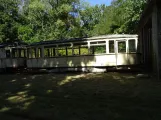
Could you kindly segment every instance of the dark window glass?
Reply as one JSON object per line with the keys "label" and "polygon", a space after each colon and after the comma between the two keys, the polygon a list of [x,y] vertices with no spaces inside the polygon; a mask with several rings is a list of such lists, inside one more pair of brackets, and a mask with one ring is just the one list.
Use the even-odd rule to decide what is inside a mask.
{"label": "dark window glass", "polygon": [[12,49],[12,54],[13,58],[14,58],[18,57],[18,53],[17,49]]}
{"label": "dark window glass", "polygon": [[84,42],[80,43],[75,43],[72,45],[77,46],[85,45],[84,46],[86,45],[87,47],[87,42]]}
{"label": "dark window glass", "polygon": [[109,41],[109,53],[114,53],[114,41]]}
{"label": "dark window glass", "polygon": [[50,49],[49,48],[45,48],[44,51],[45,58],[46,57],[50,57]]}
{"label": "dark window glass", "polygon": [[10,58],[11,56],[10,50],[6,50],[6,58]]}
{"label": "dark window glass", "polygon": [[128,42],[129,48],[129,52],[136,52],[135,40],[129,40]]}
{"label": "dark window glass", "polygon": [[94,42],[90,42],[91,46],[93,44],[106,44],[106,41],[98,41]]}
{"label": "dark window glass", "polygon": [[126,53],[126,42],[124,41],[120,41],[122,42],[118,42],[118,53]]}

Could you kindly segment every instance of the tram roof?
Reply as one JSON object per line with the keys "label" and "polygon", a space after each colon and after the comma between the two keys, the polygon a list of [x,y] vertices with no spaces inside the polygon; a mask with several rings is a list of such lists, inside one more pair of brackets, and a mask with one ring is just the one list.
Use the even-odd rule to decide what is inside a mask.
{"label": "tram roof", "polygon": [[43,41],[30,44],[30,46],[42,45],[53,44],[69,43],[72,42],[82,42],[96,40],[106,39],[110,39],[125,38],[136,38],[139,36],[137,35],[123,34],[115,34],[113,35],[108,35],[98,36],[87,38],[77,38],[63,39],[57,40]]}
{"label": "tram roof", "polygon": [[0,48],[11,47],[15,47],[22,46],[20,47],[24,46],[27,46],[28,44],[24,42],[20,41],[16,41],[14,42],[8,42],[0,44]]}

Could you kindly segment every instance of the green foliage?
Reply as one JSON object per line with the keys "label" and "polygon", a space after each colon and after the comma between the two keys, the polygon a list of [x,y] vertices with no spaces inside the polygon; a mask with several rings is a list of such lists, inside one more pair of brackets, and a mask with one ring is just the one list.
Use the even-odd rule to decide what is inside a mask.
{"label": "green foliage", "polygon": [[19,24],[19,18],[20,18],[18,14],[18,9],[19,1],[17,0],[0,0],[0,42],[11,41],[17,40],[17,33],[18,35],[17,31]]}
{"label": "green foliage", "polygon": [[87,3],[83,1],[77,0],[0,0],[0,42],[12,41],[21,40],[29,43],[47,40],[60,39],[70,38],[77,37],[87,37],[107,34],[120,33],[136,33],[136,27],[139,21],[140,15],[143,10],[145,4],[145,0],[113,0],[110,6],[101,5],[91,6]]}
{"label": "green foliage", "polygon": [[[101,19],[100,23],[98,24],[96,30],[98,31],[102,31],[99,34],[119,33],[125,33],[130,34],[135,33],[136,35],[136,28],[140,18],[140,15],[144,8],[146,1],[144,0],[113,0],[111,6],[107,7],[102,18]],[[103,30],[100,29],[104,28],[103,29]]]}

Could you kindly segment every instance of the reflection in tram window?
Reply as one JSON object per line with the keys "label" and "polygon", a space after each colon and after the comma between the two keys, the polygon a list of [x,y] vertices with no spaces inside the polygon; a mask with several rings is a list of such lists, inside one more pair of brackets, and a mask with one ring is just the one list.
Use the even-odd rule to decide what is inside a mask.
{"label": "reflection in tram window", "polygon": [[38,56],[36,57],[40,58],[41,56],[41,50],[42,49],[38,48]]}
{"label": "reflection in tram window", "polygon": [[114,53],[114,41],[109,41],[109,53]]}
{"label": "reflection in tram window", "polygon": [[[32,58],[31,51],[28,47],[27,52],[27,56],[28,58]],[[14,53],[13,54],[14,56]]]}
{"label": "reflection in tram window", "polygon": [[44,51],[45,58],[46,57],[50,57],[50,52],[49,48],[45,48]]}
{"label": "reflection in tram window", "polygon": [[67,48],[67,54],[68,56],[72,56],[72,48]]}
{"label": "reflection in tram window", "polygon": [[20,56],[18,57],[25,57],[25,50],[24,49],[20,49]]}
{"label": "reflection in tram window", "polygon": [[126,53],[126,41],[120,41],[122,42],[118,42],[118,53]]}
{"label": "reflection in tram window", "polygon": [[83,55],[88,55],[88,51],[89,53],[88,48],[89,47],[81,47],[80,50],[80,54]]}
{"label": "reflection in tram window", "polygon": [[102,46],[94,46],[94,54],[97,54],[106,53],[106,46],[104,45]]}
{"label": "reflection in tram window", "polygon": [[135,41],[136,40],[129,40],[128,42],[129,50],[130,54],[132,52],[136,52]]}
{"label": "reflection in tram window", "polygon": [[57,56],[66,56],[66,48],[58,48],[57,51]]}
{"label": "reflection in tram window", "polygon": [[32,58],[36,58],[36,49],[34,48],[31,49]]}
{"label": "reflection in tram window", "polygon": [[72,49],[74,49],[73,53],[74,51],[73,55],[79,55],[79,49],[80,48],[76,47]]}

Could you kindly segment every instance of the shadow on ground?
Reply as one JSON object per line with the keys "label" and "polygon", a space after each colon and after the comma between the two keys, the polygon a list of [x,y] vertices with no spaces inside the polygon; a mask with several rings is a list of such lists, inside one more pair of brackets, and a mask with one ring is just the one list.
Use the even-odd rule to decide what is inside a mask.
{"label": "shadow on ground", "polygon": [[0,75],[0,115],[1,119],[6,120],[71,120],[133,120],[161,120],[161,82],[156,81],[151,79],[140,79],[135,77],[135,75],[128,73],[129,74],[121,73],[89,73],[87,74],[48,74],[26,75],[21,74],[9,75]]}

